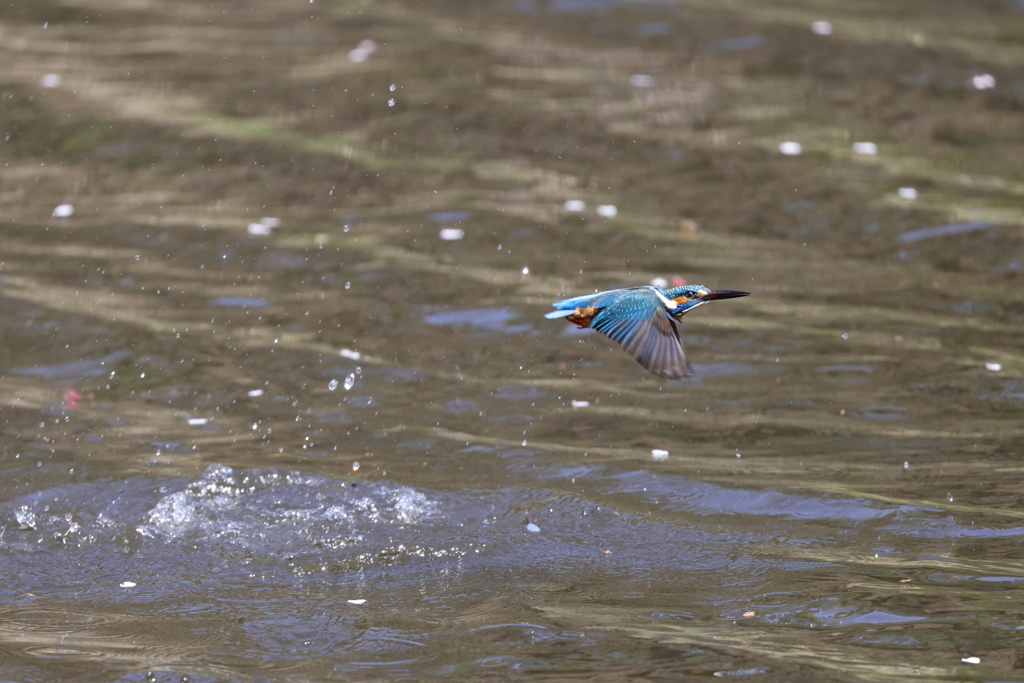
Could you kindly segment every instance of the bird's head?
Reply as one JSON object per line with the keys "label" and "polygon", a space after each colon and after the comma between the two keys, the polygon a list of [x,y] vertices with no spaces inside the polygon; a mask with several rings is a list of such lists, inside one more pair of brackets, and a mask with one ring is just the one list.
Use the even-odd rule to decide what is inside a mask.
{"label": "bird's head", "polygon": [[688,312],[710,301],[748,296],[749,292],[729,290],[713,290],[701,285],[685,285],[667,290],[666,297],[674,301],[679,305],[670,314],[677,319]]}

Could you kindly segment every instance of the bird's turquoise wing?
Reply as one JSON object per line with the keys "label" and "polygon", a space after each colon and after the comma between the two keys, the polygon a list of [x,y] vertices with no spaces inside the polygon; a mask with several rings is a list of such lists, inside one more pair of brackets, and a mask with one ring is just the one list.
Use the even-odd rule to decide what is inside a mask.
{"label": "bird's turquoise wing", "polygon": [[626,296],[622,296],[602,309],[591,322],[590,327],[606,335],[618,343],[645,368],[653,374],[666,379],[681,379],[693,373],[692,367],[680,342],[675,323],[656,294],[650,290],[632,290]]}
{"label": "bird's turquoise wing", "polygon": [[560,310],[573,310],[578,307],[583,308],[590,306],[600,307],[608,305],[616,299],[635,291],[635,289],[619,289],[604,291],[572,298],[553,303],[554,308]]}

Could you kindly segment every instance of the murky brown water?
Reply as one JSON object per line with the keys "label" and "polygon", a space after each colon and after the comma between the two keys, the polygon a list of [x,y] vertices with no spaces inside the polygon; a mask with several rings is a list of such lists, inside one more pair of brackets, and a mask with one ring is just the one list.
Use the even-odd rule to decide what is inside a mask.
{"label": "murky brown water", "polygon": [[[730,677],[769,681],[1023,680],[1024,476],[1024,7],[1017,2],[499,0],[495,2],[7,0],[0,9],[0,468],[0,679],[22,681],[287,681],[414,678],[600,680]],[[680,331],[698,374],[674,383],[653,378],[608,340],[541,317],[558,298],[659,279],[754,292],[689,314]]]}

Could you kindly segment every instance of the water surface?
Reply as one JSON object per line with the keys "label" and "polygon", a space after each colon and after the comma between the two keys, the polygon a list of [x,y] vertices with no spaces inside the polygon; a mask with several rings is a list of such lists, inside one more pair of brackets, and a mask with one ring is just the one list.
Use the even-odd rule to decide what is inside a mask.
{"label": "water surface", "polygon": [[[20,0],[0,7],[0,349],[0,679],[22,681],[201,681],[419,679],[673,680],[724,677],[770,681],[1024,681],[1021,448],[1024,437],[1024,137],[1024,17],[1018,2],[936,2],[515,0],[486,2],[149,2]],[[650,376],[609,340],[542,317],[557,298],[661,280],[754,292],[692,313],[680,330],[697,374],[671,383]]]}

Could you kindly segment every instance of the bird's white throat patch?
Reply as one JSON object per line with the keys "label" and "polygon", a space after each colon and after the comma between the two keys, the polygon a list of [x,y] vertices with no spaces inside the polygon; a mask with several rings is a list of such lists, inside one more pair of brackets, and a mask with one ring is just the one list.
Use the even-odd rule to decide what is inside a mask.
{"label": "bird's white throat patch", "polygon": [[677,303],[663,295],[657,288],[652,287],[650,288],[654,291],[668,311],[671,311],[678,307]]}

